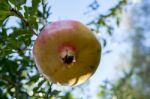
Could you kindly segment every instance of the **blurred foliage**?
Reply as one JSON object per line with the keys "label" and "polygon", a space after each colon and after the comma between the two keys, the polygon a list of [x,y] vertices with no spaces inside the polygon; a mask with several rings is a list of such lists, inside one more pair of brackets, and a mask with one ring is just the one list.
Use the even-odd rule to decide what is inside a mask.
{"label": "blurred foliage", "polygon": [[146,0],[143,0],[142,2],[138,4],[134,4],[131,8],[127,14],[132,14],[129,16],[133,16],[129,19],[127,19],[131,22],[129,31],[130,33],[130,39],[132,47],[131,59],[129,63],[127,63],[132,65],[130,67],[129,65],[127,72],[124,73],[124,77],[121,78],[114,82],[103,83],[105,84],[103,85],[102,85],[99,91],[98,96],[106,99],[149,99],[150,95],[150,72],[149,74],[150,68],[150,44],[149,40],[150,34],[150,27],[149,29],[150,23],[150,13],[149,15],[150,7],[150,2]]}
{"label": "blurred foliage", "polygon": [[[77,95],[75,98],[72,93],[68,91],[63,93],[62,93],[58,90],[52,89],[53,87],[38,71],[33,61],[32,54],[32,47],[35,39],[38,34],[44,25],[48,22],[48,18],[50,17],[51,13],[51,8],[46,1],[46,0],[0,0],[0,99],[77,99]],[[110,29],[105,22],[106,19],[112,16],[117,16],[118,13],[121,9],[122,4],[125,3],[125,0],[120,0],[117,6],[116,6],[109,11],[111,12],[106,15],[100,15],[96,21],[92,21],[91,23],[93,23],[97,26],[103,25]],[[90,6],[94,10],[98,7],[99,7],[96,1],[95,2],[94,8],[91,4]],[[26,2],[28,1],[32,4],[31,5]],[[12,23],[15,21],[16,19],[16,23]]]}
{"label": "blurred foliage", "polygon": [[[93,31],[94,29],[96,33],[97,31],[99,34],[101,27],[105,27],[106,28],[108,33],[111,35],[113,32],[113,28],[115,24],[111,25],[109,21],[113,20],[111,19],[115,20],[116,25],[119,25],[120,21],[120,15],[123,10],[125,5],[126,5],[128,0],[119,0],[117,4],[113,7],[109,9],[109,11],[105,14],[98,14],[98,17],[97,15],[95,19],[88,23],[90,25],[94,25]],[[98,1],[95,0],[91,5],[88,6],[92,8],[92,10],[98,10],[99,6]]]}
{"label": "blurred foliage", "polygon": [[[91,26],[92,28],[90,29],[96,33],[106,33],[111,37],[113,34],[116,27],[118,28],[120,24],[122,15],[122,13],[125,9],[125,8],[128,4],[128,0],[118,0],[118,1],[115,6],[110,7],[105,13],[101,13],[100,14],[101,10],[99,12],[100,7],[101,8],[105,6],[103,5],[100,6],[100,5],[98,0],[95,0],[87,7],[91,8],[92,11],[91,12],[87,12],[86,14],[94,12],[97,14],[93,16],[93,20],[90,20],[87,25]],[[108,54],[113,51],[111,49],[107,49],[106,45],[108,45],[107,37],[104,37],[102,34],[100,37],[102,48],[103,46],[103,51],[102,53],[103,55]]]}

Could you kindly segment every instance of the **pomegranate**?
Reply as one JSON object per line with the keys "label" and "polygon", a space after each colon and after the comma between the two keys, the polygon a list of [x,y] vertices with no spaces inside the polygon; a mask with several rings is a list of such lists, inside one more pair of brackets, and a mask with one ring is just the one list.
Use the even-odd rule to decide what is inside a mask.
{"label": "pomegranate", "polygon": [[50,81],[57,84],[66,85],[70,85],[72,86],[81,84],[89,79],[96,70],[99,64],[100,60],[101,52],[101,48],[100,44],[90,29],[89,29],[84,25],[77,21],[71,20],[60,20],[62,21],[57,21],[50,24],[48,24],[44,27],[36,40],[34,45],[33,48],[33,56],[37,67],[42,74]]}

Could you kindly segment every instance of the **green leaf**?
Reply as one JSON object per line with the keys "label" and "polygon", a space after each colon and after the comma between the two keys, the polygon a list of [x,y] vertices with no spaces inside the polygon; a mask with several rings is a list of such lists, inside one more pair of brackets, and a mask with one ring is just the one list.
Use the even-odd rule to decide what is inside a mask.
{"label": "green leaf", "polygon": [[68,92],[64,95],[66,96],[61,96],[61,99],[75,99],[72,93],[70,92]]}
{"label": "green leaf", "polygon": [[5,21],[8,16],[10,16],[11,12],[10,14],[10,9],[8,3],[4,0],[0,0],[0,25],[1,27],[4,21]]}
{"label": "green leaf", "polygon": [[24,17],[27,19],[29,19],[32,14],[32,7],[24,6],[25,14],[24,12]]}
{"label": "green leaf", "polygon": [[38,6],[40,2],[40,0],[32,0],[32,14],[37,14],[38,8]]}
{"label": "green leaf", "polygon": [[54,90],[53,90],[51,94],[51,95],[56,96],[62,91]]}
{"label": "green leaf", "polygon": [[8,11],[9,9],[9,5],[7,1],[5,0],[0,0],[0,10],[4,11]]}
{"label": "green leaf", "polygon": [[105,91],[104,90],[100,92],[96,95],[100,97],[101,97],[105,95]]}
{"label": "green leaf", "polygon": [[34,92],[38,92],[41,91],[41,87],[43,84],[44,82],[45,84],[45,80],[43,80],[39,82],[37,88],[36,86],[33,90]]}
{"label": "green leaf", "polygon": [[4,80],[0,81],[0,86],[2,86],[6,84]]}
{"label": "green leaf", "polygon": [[35,75],[33,76],[32,76],[30,80],[34,82],[38,81],[39,79],[39,75]]}
{"label": "green leaf", "polygon": [[11,3],[15,5],[18,9],[19,10],[21,10],[21,6],[26,3],[26,0],[10,0]]}
{"label": "green leaf", "polygon": [[38,83],[38,87],[42,86],[45,81],[46,80],[42,80],[42,81]]}

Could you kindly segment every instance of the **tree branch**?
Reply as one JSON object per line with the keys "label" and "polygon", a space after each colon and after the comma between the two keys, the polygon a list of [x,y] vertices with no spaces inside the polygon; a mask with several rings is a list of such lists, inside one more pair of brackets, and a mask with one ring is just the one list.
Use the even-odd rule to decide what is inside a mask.
{"label": "tree branch", "polygon": [[23,16],[19,11],[14,8],[11,8],[10,11],[14,13],[24,22],[25,26],[29,28],[29,30],[37,36],[39,35],[33,30],[33,29],[30,25],[29,23]]}

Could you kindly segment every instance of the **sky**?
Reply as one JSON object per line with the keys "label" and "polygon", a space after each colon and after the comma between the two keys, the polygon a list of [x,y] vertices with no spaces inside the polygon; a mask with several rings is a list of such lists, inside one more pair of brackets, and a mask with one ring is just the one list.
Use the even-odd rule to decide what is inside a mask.
{"label": "sky", "polygon": [[[49,4],[51,5],[52,9],[52,14],[50,19],[54,21],[55,20],[70,19],[78,20],[79,21],[86,24],[89,20],[90,21],[89,19],[93,18],[97,15],[94,15],[97,14],[98,16],[98,13],[95,13],[95,14],[90,16],[91,15],[85,15],[86,12],[90,10],[91,9],[87,6],[90,4],[95,0],[60,0],[62,1],[56,0],[49,0]],[[100,13],[105,13],[107,9],[111,6],[113,6],[113,3],[112,2],[116,3],[115,1],[117,0],[101,0],[100,5]]]}
{"label": "sky", "polygon": [[[86,24],[99,15],[99,13],[104,14],[108,12],[108,10],[116,4],[118,0],[99,0],[100,7],[97,11],[88,13],[89,14],[85,14],[85,12],[90,11],[90,8],[88,8],[88,5],[94,1],[94,0],[57,0],[49,0],[49,4],[50,4],[52,8],[51,13],[52,11],[52,15],[50,17],[49,21],[54,21],[68,19],[78,20],[84,24]],[[107,80],[111,80],[112,78],[116,77],[116,67],[114,66],[118,65],[115,63],[118,63],[118,59],[120,58],[119,54],[125,50],[121,50],[126,48],[126,45],[124,44],[119,45],[118,43],[112,43],[112,38],[108,36],[108,35],[104,33],[101,33],[96,36],[99,38],[99,36],[103,36],[107,37],[108,44],[107,49],[111,49],[113,50],[112,52],[108,54],[102,55],[100,64],[97,70],[94,74],[90,79],[90,85],[91,93],[93,93],[94,94],[97,90],[98,86]],[[113,38],[117,39],[121,37],[122,37],[123,33],[121,33],[119,32],[123,30],[116,30],[116,34],[119,36]],[[103,53],[105,49],[102,49],[102,53]]]}

